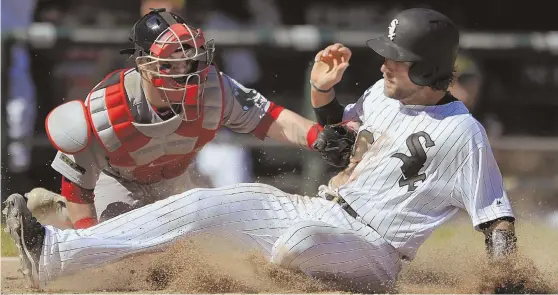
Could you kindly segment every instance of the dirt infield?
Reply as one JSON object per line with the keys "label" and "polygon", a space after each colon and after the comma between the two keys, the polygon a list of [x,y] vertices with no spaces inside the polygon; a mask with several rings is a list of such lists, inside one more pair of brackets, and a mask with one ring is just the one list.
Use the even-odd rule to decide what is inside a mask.
{"label": "dirt infield", "polygon": [[[150,293],[320,293],[347,291],[336,287],[309,279],[302,275],[283,270],[269,264],[256,254],[242,252],[228,244],[198,240],[182,242],[164,253],[151,254],[127,259],[114,264],[61,279],[51,284],[45,291],[67,293],[97,293],[101,292]],[[454,221],[438,230],[420,250],[415,261],[404,266],[396,292],[404,293],[479,293],[484,286],[492,286],[501,279],[500,275],[487,269],[484,258],[484,246],[482,234],[475,232],[464,217],[460,216]],[[523,223],[517,225],[517,230],[521,252],[525,259],[508,268],[515,279],[525,279],[531,293],[558,293],[558,252],[554,248],[558,239],[558,230],[545,227],[538,224]],[[33,292],[25,288],[15,262],[2,262],[2,293]]]}

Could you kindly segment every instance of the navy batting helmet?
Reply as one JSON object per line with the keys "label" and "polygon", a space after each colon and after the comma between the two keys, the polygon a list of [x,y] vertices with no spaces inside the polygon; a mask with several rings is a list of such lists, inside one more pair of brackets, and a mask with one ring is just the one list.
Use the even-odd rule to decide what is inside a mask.
{"label": "navy batting helmet", "polygon": [[367,41],[367,45],[380,55],[388,59],[401,62],[413,62],[409,70],[409,77],[412,82],[421,86],[429,86],[436,89],[446,89],[452,79],[454,66],[459,46],[459,33],[454,23],[446,16],[436,11],[422,8],[415,8],[405,10],[397,14],[390,24],[386,33],[382,36]]}

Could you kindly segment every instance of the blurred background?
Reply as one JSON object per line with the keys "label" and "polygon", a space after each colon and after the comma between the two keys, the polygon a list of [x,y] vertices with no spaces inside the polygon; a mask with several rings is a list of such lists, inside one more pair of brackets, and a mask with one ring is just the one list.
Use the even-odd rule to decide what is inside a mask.
{"label": "blurred background", "polygon": [[[318,50],[334,42],[341,42],[353,50],[353,61],[335,92],[343,103],[353,102],[380,77],[381,59],[364,45],[366,40],[384,31],[395,14],[402,9],[413,7],[433,8],[451,17],[462,29],[460,56],[457,63],[458,79],[451,91],[466,103],[475,117],[485,126],[504,177],[506,186],[517,211],[558,226],[558,40],[558,28],[553,9],[545,9],[545,1],[514,2],[501,0],[473,1],[449,1],[299,0],[295,1],[259,0],[1,0],[2,66],[1,100],[2,112],[2,198],[13,192],[26,192],[38,185],[59,193],[61,177],[49,166],[56,152],[47,139],[44,127],[45,117],[52,108],[68,100],[84,99],[92,87],[110,71],[132,65],[118,50],[127,47],[128,33],[134,22],[151,7],[165,7],[205,30],[206,36],[216,39],[216,61],[222,70],[246,86],[257,89],[269,99],[310,118],[314,118],[309,99],[308,76],[312,60]],[[221,129],[216,141],[204,148],[197,159],[201,170],[218,186],[238,182],[262,182],[274,185],[288,192],[313,195],[319,185],[326,182],[336,171],[325,166],[315,154],[269,141],[261,142],[249,135],[237,135]],[[224,168],[222,162],[232,163]]]}

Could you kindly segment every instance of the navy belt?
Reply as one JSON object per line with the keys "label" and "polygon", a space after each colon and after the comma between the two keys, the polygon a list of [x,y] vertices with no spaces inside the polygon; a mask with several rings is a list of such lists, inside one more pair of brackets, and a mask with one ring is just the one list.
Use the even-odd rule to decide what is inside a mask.
{"label": "navy belt", "polygon": [[342,197],[338,196],[332,196],[331,202],[332,201],[333,201],[337,203],[352,217],[358,221],[362,223],[371,228],[372,228],[370,225],[362,221],[362,219],[358,214]]}

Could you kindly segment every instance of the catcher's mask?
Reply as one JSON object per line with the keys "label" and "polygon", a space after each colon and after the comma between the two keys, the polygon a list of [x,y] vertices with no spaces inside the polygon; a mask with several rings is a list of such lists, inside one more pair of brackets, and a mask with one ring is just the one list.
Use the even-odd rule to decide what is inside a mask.
{"label": "catcher's mask", "polygon": [[[201,30],[189,26],[177,15],[167,12],[163,9],[156,9],[143,17],[133,26],[131,39],[135,46],[134,53],[140,53],[135,57],[139,72],[152,83],[154,87],[158,89],[162,97],[168,104],[173,113],[188,122],[200,118],[203,102],[204,85],[214,57],[214,40],[206,41]],[[183,109],[190,110],[195,107],[195,112],[188,111],[188,118],[185,111],[176,111]],[[173,108],[178,104],[184,108]]]}

